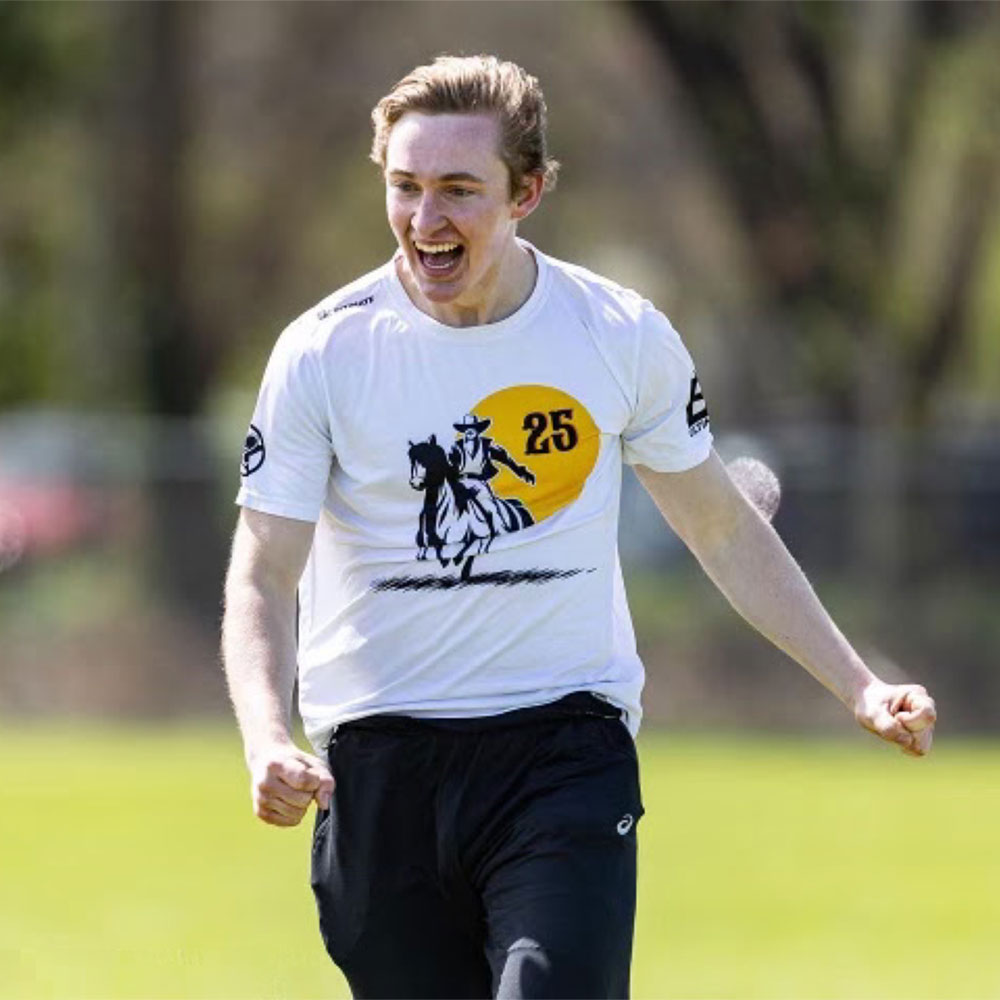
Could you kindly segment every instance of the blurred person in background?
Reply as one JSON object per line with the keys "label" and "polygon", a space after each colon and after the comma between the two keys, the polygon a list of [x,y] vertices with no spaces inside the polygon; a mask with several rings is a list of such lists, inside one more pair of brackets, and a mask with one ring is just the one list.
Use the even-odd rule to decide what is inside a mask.
{"label": "blurred person in background", "polygon": [[[776,533],[732,480],[712,447],[708,410],[690,355],[666,318],[639,295],[585,270],[549,257],[517,236],[517,228],[554,184],[557,165],[547,154],[545,104],[537,81],[518,66],[489,57],[442,57],[403,78],[375,108],[373,158],[383,171],[389,224],[399,246],[392,260],[309,309],[281,334],[269,363],[246,441],[223,629],[225,670],[245,746],[256,816],[276,826],[294,826],[316,800],[311,877],[326,948],[359,997],[619,997],[628,995],[635,904],[637,824],[642,812],[635,747],[643,680],[615,549],[622,463],[631,464],[666,519],[739,613],[833,692],[864,727],[916,757],[930,749],[936,709],[922,686],[886,684],[873,674],[833,623]],[[291,703],[296,679],[311,754],[293,742]],[[475,463],[462,435],[483,436],[491,443]]]}

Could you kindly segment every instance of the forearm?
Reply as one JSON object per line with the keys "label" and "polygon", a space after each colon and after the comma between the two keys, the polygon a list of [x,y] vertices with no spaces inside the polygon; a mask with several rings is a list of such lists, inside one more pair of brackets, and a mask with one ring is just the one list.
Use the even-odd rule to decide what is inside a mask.
{"label": "forearm", "polygon": [[294,594],[232,572],[226,586],[226,602],[222,634],[223,661],[230,695],[243,737],[247,758],[251,759],[257,747],[291,741],[291,710],[296,668],[294,624],[295,608]]}
{"label": "forearm", "polygon": [[860,691],[875,678],[825,610],[805,576],[772,527],[748,507],[736,520],[727,535],[710,546],[691,546],[706,572],[736,610],[756,629],[800,664],[850,708],[854,706]]}
{"label": "forearm", "polygon": [[860,724],[913,756],[922,756],[930,749],[936,712],[933,700],[919,684],[893,685],[882,682],[871,673],[831,619],[777,534],[731,479],[717,454],[712,453],[702,464],[681,473],[658,472],[639,465],[635,471],[668,522],[689,547],[718,588],[749,623],[809,671],[851,710]]}

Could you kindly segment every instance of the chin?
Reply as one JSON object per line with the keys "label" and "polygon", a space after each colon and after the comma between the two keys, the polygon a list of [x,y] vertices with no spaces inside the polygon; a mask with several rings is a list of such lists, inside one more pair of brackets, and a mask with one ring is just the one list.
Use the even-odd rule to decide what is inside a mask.
{"label": "chin", "polygon": [[436,303],[450,303],[458,299],[465,293],[467,286],[464,275],[459,274],[446,281],[437,281],[431,280],[420,270],[416,282],[417,288],[425,298]]}
{"label": "chin", "polygon": [[427,300],[437,303],[450,303],[456,301],[461,295],[461,289],[453,287],[444,287],[437,285],[426,285],[420,284],[420,291]]}

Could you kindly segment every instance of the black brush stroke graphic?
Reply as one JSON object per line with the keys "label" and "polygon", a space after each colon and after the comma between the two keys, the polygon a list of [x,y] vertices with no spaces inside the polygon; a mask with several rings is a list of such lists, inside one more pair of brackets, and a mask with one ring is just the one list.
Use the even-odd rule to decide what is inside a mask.
{"label": "black brush stroke graphic", "polygon": [[579,568],[566,570],[554,569],[533,569],[517,571],[508,570],[471,575],[467,578],[455,577],[439,577],[431,575],[393,577],[376,580],[370,585],[374,592],[404,591],[450,590],[473,586],[498,586],[505,587],[527,584],[542,585],[556,580],[567,579],[580,574],[595,572],[594,568],[586,569]]}

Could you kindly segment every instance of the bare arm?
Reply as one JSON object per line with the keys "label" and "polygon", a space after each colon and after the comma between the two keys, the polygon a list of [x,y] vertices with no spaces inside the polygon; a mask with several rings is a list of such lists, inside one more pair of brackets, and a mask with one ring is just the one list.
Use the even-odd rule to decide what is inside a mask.
{"label": "bare arm", "polygon": [[885,685],[867,667],[826,612],[809,583],[775,531],[734,485],[715,452],[698,467],[681,473],[659,473],[638,465],[635,471],[659,509],[730,603],[750,624],[809,671],[853,712],[861,725],[913,755],[922,755],[930,749],[935,713],[933,701],[919,685]]}
{"label": "bare arm", "polygon": [[521,479],[531,485],[535,485],[536,479],[534,474],[524,466],[519,463],[501,446],[493,442],[490,447],[490,456],[496,461],[506,466],[516,475]]}
{"label": "bare arm", "polygon": [[333,781],[325,762],[297,748],[291,734],[291,705],[296,669],[295,636],[295,597],[297,584],[310,549],[314,527],[311,523],[272,516],[244,508],[237,525],[226,583],[222,644],[223,659],[230,694],[242,732],[247,763],[251,774],[254,811],[263,821],[282,826],[297,825],[313,798],[323,808],[328,807]]}

